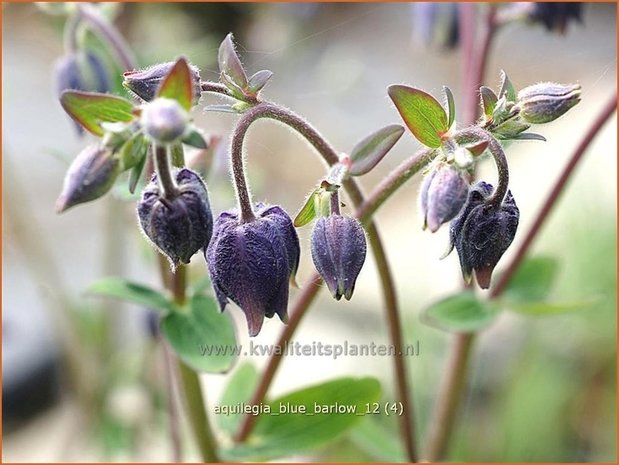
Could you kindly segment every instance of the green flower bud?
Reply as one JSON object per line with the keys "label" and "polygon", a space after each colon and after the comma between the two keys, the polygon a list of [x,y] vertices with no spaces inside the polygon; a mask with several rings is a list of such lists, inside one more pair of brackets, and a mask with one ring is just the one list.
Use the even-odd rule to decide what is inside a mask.
{"label": "green flower bud", "polygon": [[56,212],[61,213],[75,205],[97,199],[102,196],[110,190],[121,171],[120,162],[109,150],[96,144],[92,144],[83,149],[70,165],[65,177],[62,192],[56,203]]}
{"label": "green flower bud", "polygon": [[176,100],[165,98],[158,98],[143,106],[140,122],[145,133],[157,143],[168,144],[174,142],[183,136],[187,129],[189,121],[189,115]]}
{"label": "green flower bud", "polygon": [[564,85],[548,82],[529,86],[521,90],[518,94],[518,104],[520,108],[520,117],[527,122],[535,124],[541,124],[550,122],[555,120],[564,114],[571,108],[580,102],[581,86],[577,84],[573,85]]}

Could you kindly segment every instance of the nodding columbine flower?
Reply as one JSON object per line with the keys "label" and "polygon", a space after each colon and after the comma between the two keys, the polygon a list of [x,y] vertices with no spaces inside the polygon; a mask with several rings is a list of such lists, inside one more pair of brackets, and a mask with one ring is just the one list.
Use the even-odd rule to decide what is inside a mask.
{"label": "nodding columbine flower", "polygon": [[78,204],[94,200],[102,196],[110,190],[122,169],[119,159],[115,157],[111,151],[97,144],[93,144],[84,148],[72,162],[65,176],[62,192],[56,203],[56,212],[61,213]]}
{"label": "nodding columbine flower", "polygon": [[533,8],[529,16],[531,20],[542,23],[548,31],[564,34],[570,21],[582,22],[582,2],[536,2],[532,4]]}
{"label": "nodding columbine flower", "polygon": [[491,184],[480,182],[470,189],[467,201],[459,216],[452,221],[450,227],[451,246],[457,250],[464,279],[468,283],[471,279],[473,271],[480,287],[485,290],[489,287],[493,271],[497,263],[513,241],[519,222],[519,210],[510,191],[508,191],[499,209],[486,202],[494,190]]}
{"label": "nodding columbine flower", "polygon": [[140,122],[146,134],[157,143],[166,144],[174,142],[183,136],[187,130],[189,121],[189,115],[180,105],[176,100],[165,98],[158,98],[144,105],[141,115]]}
{"label": "nodding columbine flower", "polygon": [[255,220],[240,224],[238,211],[234,210],[223,212],[215,222],[213,238],[206,252],[206,257],[213,287],[223,312],[229,298],[243,310],[248,324],[249,335],[253,337],[259,334],[265,317],[270,318],[277,314],[283,322],[287,323],[287,308],[289,289],[289,282],[294,280],[300,257],[300,248],[297,233],[288,214],[280,206],[268,206],[260,203],[256,205]]}
{"label": "nodding columbine flower", "polygon": [[160,188],[156,174],[143,191],[141,199],[136,208],[141,229],[150,242],[164,255],[169,259],[173,270],[180,264],[187,264],[195,253],[202,249],[206,249],[211,237],[213,228],[213,220],[206,185],[197,173],[185,168],[172,171],[176,180],[178,191],[172,198],[166,198],[161,195]]}
{"label": "nodding columbine flower", "polygon": [[540,124],[551,122],[563,115],[570,109],[580,102],[581,90],[581,86],[577,84],[573,85],[565,85],[549,82],[529,86],[521,90],[518,94],[518,105],[520,108],[520,117],[529,123]]}
{"label": "nodding columbine flower", "polygon": [[349,301],[354,291],[356,280],[362,268],[366,255],[366,240],[364,231],[359,221],[351,217],[333,214],[327,217],[321,217],[316,221],[311,238],[311,253],[315,267],[327,285],[331,293],[336,300],[340,300],[343,295]]}
{"label": "nodding columbine flower", "polygon": [[459,213],[466,201],[468,193],[469,184],[462,174],[460,170],[448,164],[441,164],[424,178],[420,193],[420,201],[422,212],[424,216],[424,228],[427,226],[433,233],[437,231],[442,224],[451,220]]}
{"label": "nodding columbine flower", "polygon": [[[152,101],[155,97],[159,86],[172,69],[176,62],[168,62],[154,65],[143,70],[136,70],[128,71],[123,74],[124,79],[123,86],[138,97],[147,102]],[[194,94],[194,104],[197,104],[201,94],[201,79],[199,69],[195,66],[191,64],[189,66],[192,78]]]}

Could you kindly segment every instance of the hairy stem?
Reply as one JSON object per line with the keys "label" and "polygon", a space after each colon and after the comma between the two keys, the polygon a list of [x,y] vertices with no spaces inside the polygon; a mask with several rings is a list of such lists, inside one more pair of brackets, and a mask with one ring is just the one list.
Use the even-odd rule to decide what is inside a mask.
{"label": "hairy stem", "polygon": [[228,88],[223,84],[215,82],[207,81],[201,81],[201,88],[202,92],[217,93],[229,97],[233,98]]}
{"label": "hairy stem", "polygon": [[337,189],[331,193],[330,198],[331,214],[340,215],[340,204],[339,193],[339,189]]}
{"label": "hairy stem", "polygon": [[253,221],[255,217],[252,206],[251,196],[248,188],[244,165],[243,152],[243,142],[250,125],[253,121],[251,113],[254,109],[247,112],[237,123],[232,136],[230,154],[230,160],[235,190],[239,211],[239,218],[241,223],[245,223]]}
{"label": "hairy stem", "polygon": [[112,24],[93,6],[86,3],[78,4],[78,10],[79,14],[110,46],[114,52],[120,65],[125,71],[137,68],[137,63],[133,54],[130,48],[123,37],[113,24]]}
{"label": "hairy stem", "polygon": [[173,176],[170,160],[169,146],[156,145],[154,152],[154,167],[157,177],[162,198],[165,199],[170,200],[174,198],[178,195],[179,191]]}
{"label": "hairy stem", "polygon": [[[409,398],[411,389],[408,385],[408,381],[402,349],[403,345],[401,327],[393,281],[384,249],[378,232],[374,224],[368,220],[366,227],[368,238],[374,254],[382,284],[390,336],[392,344],[395,348],[394,365],[396,375],[399,401],[403,404],[403,413],[401,417],[401,432],[409,460],[413,462],[417,460],[416,448],[414,440],[414,422],[412,414],[412,406]],[[241,133],[243,137],[249,126],[258,119],[267,118],[276,120],[294,129],[304,137],[317,151],[329,166],[333,165],[339,161],[338,155],[334,148],[324,139],[318,131],[302,118],[289,110],[271,103],[263,102],[248,110],[237,124],[237,128],[241,126]],[[343,184],[354,205],[358,207],[363,203],[364,197],[355,179],[349,179]],[[252,416],[245,416],[237,439],[241,441],[247,438],[251,430],[253,423]],[[261,395],[253,397],[258,403],[263,400],[274,375],[275,369],[272,373],[266,372],[270,377],[263,385]],[[240,157],[243,139],[237,139],[233,136],[232,151],[236,151],[236,159]],[[304,307],[300,307],[298,311],[305,312],[309,306],[309,302]],[[291,326],[290,321],[286,333]],[[292,330],[296,329],[295,325]]]}
{"label": "hairy stem", "polygon": [[472,126],[456,133],[454,137],[456,141],[463,140],[478,140],[488,142],[487,148],[493,157],[498,171],[498,184],[488,202],[497,209],[501,206],[507,192],[509,185],[509,172],[507,160],[505,153],[501,145],[492,134],[485,130],[476,126]]}

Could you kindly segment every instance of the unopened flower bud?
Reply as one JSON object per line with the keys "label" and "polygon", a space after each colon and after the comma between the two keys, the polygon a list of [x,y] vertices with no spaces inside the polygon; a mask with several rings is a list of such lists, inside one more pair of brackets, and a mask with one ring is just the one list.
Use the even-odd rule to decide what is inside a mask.
{"label": "unopened flower bud", "polygon": [[158,98],[143,106],[140,122],[146,134],[158,143],[167,144],[174,142],[182,136],[186,131],[189,121],[189,115],[180,105],[176,100],[165,98]]}
{"label": "unopened flower bud", "polygon": [[121,171],[120,161],[107,149],[96,144],[85,147],[72,162],[65,176],[62,192],[56,203],[56,212],[61,213],[75,205],[94,200],[102,196],[110,190]]}
{"label": "unopened flower bud", "polygon": [[428,227],[431,232],[436,232],[442,224],[451,220],[459,213],[466,201],[469,187],[468,183],[460,171],[456,168],[446,164],[442,164],[426,176],[421,187],[420,196],[421,209],[424,216],[424,227]]}
{"label": "unopened flower bud", "polygon": [[173,171],[179,193],[171,198],[163,198],[156,174],[143,191],[137,210],[140,225],[143,232],[153,245],[164,255],[169,259],[173,269],[180,264],[187,264],[195,253],[206,248],[211,238],[213,227],[213,220],[206,186],[202,179],[194,172],[185,168]]}
{"label": "unopened flower bud", "polygon": [[365,260],[367,247],[364,231],[359,221],[351,217],[333,214],[327,217],[321,217],[317,220],[312,233],[311,242],[312,259],[317,270],[327,285],[334,298],[339,301],[343,295],[349,301],[354,291],[356,281]]}
{"label": "unopened flower bud", "polygon": [[[169,62],[167,63],[157,64],[143,70],[138,70],[128,71],[123,74],[124,79],[123,86],[143,100],[148,102],[154,99],[160,85],[164,79],[172,69],[176,62]],[[191,73],[194,93],[194,104],[198,103],[201,93],[201,79],[199,69],[195,66],[190,64],[189,67]]]}
{"label": "unopened flower bud", "polygon": [[450,227],[450,236],[452,244],[457,250],[464,279],[469,283],[474,270],[478,285],[485,290],[489,287],[493,271],[497,263],[513,241],[519,222],[519,210],[509,190],[499,209],[486,202],[494,190],[490,184],[483,182],[478,182],[469,192],[467,201],[459,216],[452,221]]}
{"label": "unopened flower bud", "polygon": [[570,109],[580,102],[581,89],[581,85],[564,85],[547,82],[529,86],[521,90],[518,94],[518,104],[520,108],[520,117],[529,123],[540,124],[551,122],[563,115]]}
{"label": "unopened flower bud", "polygon": [[289,289],[289,281],[294,278],[300,258],[300,248],[297,233],[288,214],[278,206],[270,206],[256,204],[255,220],[240,224],[238,211],[234,210],[223,212],[215,222],[213,237],[206,252],[206,257],[213,287],[223,312],[229,298],[242,309],[246,317],[250,336],[256,336],[260,331],[265,317],[272,318],[276,313],[282,321],[287,322],[287,308]]}

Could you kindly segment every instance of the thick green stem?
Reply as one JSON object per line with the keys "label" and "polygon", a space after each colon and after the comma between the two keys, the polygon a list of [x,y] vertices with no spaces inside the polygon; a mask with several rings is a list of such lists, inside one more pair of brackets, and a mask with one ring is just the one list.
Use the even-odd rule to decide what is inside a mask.
{"label": "thick green stem", "polygon": [[[403,406],[401,421],[402,437],[410,462],[418,460],[414,438],[414,423],[406,367],[403,356],[403,341],[395,288],[384,249],[378,232],[374,224],[369,220],[365,226],[381,278],[391,342],[395,349],[394,364],[397,382],[398,398]],[[302,118],[289,110],[264,101],[245,112],[237,124],[232,144],[233,158],[242,162],[242,148],[243,138],[252,123],[261,118],[267,118],[277,120],[299,132],[317,151],[330,167],[339,161],[338,153],[322,136],[318,131]],[[253,399],[256,404],[263,400],[280,361],[273,361],[265,373]],[[349,179],[343,184],[354,205],[359,208],[364,201],[364,197],[355,179]],[[247,415],[243,421],[237,439],[241,441],[247,438],[252,428],[255,417]],[[308,303],[299,308],[299,321],[307,309],[313,297],[304,300]],[[292,326],[290,321],[286,333],[291,335],[296,326],[288,333],[288,329]]]}

